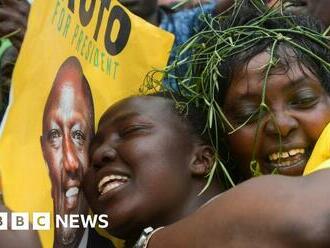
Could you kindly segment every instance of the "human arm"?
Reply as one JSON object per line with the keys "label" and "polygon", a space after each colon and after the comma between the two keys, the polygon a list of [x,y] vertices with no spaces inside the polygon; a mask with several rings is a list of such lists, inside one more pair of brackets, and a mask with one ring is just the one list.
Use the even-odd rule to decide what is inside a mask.
{"label": "human arm", "polygon": [[0,3],[0,37],[3,37],[9,34],[13,33],[15,34],[9,37],[15,48],[20,49],[25,33],[26,29],[28,16],[30,8],[29,3],[25,0],[20,1],[16,0],[2,0]]}
{"label": "human arm", "polygon": [[330,177],[330,170],[324,170],[305,177],[264,176],[252,179],[226,192],[188,217],[156,232],[151,238],[148,248],[177,247],[233,247],[237,248],[242,247],[330,247],[330,238],[329,234],[330,226],[330,188],[328,184]]}

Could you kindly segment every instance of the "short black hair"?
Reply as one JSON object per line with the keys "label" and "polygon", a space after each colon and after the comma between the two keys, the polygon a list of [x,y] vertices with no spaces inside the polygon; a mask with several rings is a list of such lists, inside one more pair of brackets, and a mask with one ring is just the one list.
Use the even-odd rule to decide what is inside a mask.
{"label": "short black hair", "polygon": [[[330,95],[330,70],[318,59],[316,59],[315,55],[330,64],[330,55],[329,42],[322,40],[323,44],[315,39],[297,32],[286,32],[285,36],[290,39],[289,43],[287,39],[280,40],[275,48],[275,57],[281,59],[279,64],[285,70],[289,70],[291,62],[296,60],[301,69],[305,66],[320,82],[325,91]],[[221,73],[221,77],[219,77],[219,86],[220,88],[218,96],[216,97],[221,107],[234,75],[238,71],[244,69],[253,57],[263,52],[267,52],[271,47],[274,41],[273,37],[258,39],[248,50],[239,51],[233,55],[224,59],[219,65],[218,69]],[[280,29],[289,30],[294,26],[307,30],[311,30],[320,34],[324,29],[323,23],[311,16],[295,16],[288,13],[284,14],[278,11],[278,13],[258,24],[258,27],[269,30]],[[224,30],[233,26],[240,26],[249,25],[249,23],[265,13],[268,10],[259,11],[247,4],[242,6],[237,15],[231,15],[228,19],[224,19],[221,23],[219,29]],[[292,45],[293,42],[312,53],[307,52]],[[251,34],[250,39],[255,38]],[[323,45],[325,41],[328,46]]]}
{"label": "short black hair", "polygon": [[[217,150],[218,147],[215,142],[218,142],[219,138],[216,133],[214,128],[208,128],[208,115],[207,108],[195,101],[191,101],[185,96],[179,93],[171,91],[162,91],[154,93],[148,94],[147,96],[161,97],[168,100],[172,109],[173,113],[179,117],[188,128],[188,130],[197,143],[208,145],[213,149],[216,161],[222,163],[223,160],[228,160],[225,155],[228,155],[223,152],[228,150],[222,147],[221,146],[221,150]],[[228,181],[228,176],[223,169],[217,166],[214,174],[211,180],[219,180],[223,186],[227,189],[231,188],[233,186],[229,180]],[[237,181],[237,177],[236,172],[231,165],[226,165],[226,169],[232,180],[235,182]]]}
{"label": "short black hair", "polygon": [[180,94],[175,92],[169,91],[163,91],[150,94],[147,96],[161,97],[169,100],[173,111],[180,119],[184,121],[192,135],[196,138],[200,139],[202,142],[211,146],[212,142],[208,134],[206,129],[207,119],[207,114],[204,110],[195,104],[197,103],[188,100],[187,98]]}

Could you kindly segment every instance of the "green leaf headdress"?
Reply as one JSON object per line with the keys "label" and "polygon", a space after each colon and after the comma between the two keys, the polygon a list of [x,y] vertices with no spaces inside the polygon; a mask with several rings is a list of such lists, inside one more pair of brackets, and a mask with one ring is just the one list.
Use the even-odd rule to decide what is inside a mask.
{"label": "green leaf headdress", "polygon": [[[228,169],[230,165],[225,166],[224,155],[223,151],[225,147],[224,136],[241,128],[249,122],[251,118],[261,119],[261,116],[267,113],[272,117],[272,113],[265,100],[267,85],[267,80],[273,68],[284,65],[285,69],[289,69],[292,58],[300,65],[310,70],[320,81],[324,89],[330,94],[330,52],[328,31],[319,23],[309,16],[294,16],[284,11],[282,6],[269,8],[260,0],[252,0],[248,1],[237,1],[232,9],[220,15],[215,16],[207,15],[201,16],[204,24],[198,33],[192,37],[184,44],[176,49],[177,56],[175,62],[167,67],[163,72],[165,80],[176,80],[180,93],[185,96],[188,102],[193,102],[208,114],[208,120],[204,132],[208,132],[211,136],[214,148],[221,154],[218,159],[218,164],[231,185],[235,185]],[[266,52],[270,55],[268,63],[264,66],[264,76],[260,103],[257,111],[238,126],[233,125],[228,119],[223,111],[223,102],[234,73],[246,66],[251,59],[262,52]],[[162,87],[161,81],[154,81],[152,76],[147,77],[143,89]],[[250,167],[254,175],[260,175],[259,165],[255,158],[255,151],[252,157]],[[210,174],[209,181],[210,183],[215,170],[216,164]],[[258,121],[256,136],[257,137],[260,122]],[[279,133],[278,138],[281,144],[281,137]]]}

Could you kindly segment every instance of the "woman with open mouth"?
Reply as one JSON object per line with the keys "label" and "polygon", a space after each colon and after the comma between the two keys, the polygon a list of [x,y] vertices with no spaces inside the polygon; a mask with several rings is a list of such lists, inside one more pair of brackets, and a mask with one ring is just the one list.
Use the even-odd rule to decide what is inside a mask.
{"label": "woman with open mouth", "polygon": [[[312,150],[322,131],[330,120],[329,71],[319,70],[315,64],[298,59],[303,55],[284,44],[279,45],[277,53],[278,57],[277,64],[271,68],[265,88],[264,100],[268,107],[260,112],[260,106],[263,96],[263,82],[266,68],[270,58],[269,47],[261,42],[249,50],[249,55],[242,54],[240,61],[243,65],[232,65],[229,85],[224,94],[223,109],[229,121],[238,129],[228,134],[227,139],[230,152],[245,179],[251,177],[253,173],[262,174],[276,173],[286,175],[302,175]],[[265,50],[261,51],[262,45]]]}
{"label": "woman with open mouth", "polygon": [[[222,194],[224,181],[209,180],[210,184],[204,193],[199,196],[207,180],[205,176],[212,172],[217,157],[215,151],[225,148],[216,145],[222,136],[214,128],[225,127],[227,141],[234,162],[238,163],[243,179],[256,174],[268,174],[275,172],[286,175],[301,175],[315,142],[330,119],[329,78],[329,48],[322,36],[312,30],[318,25],[309,18],[284,16],[279,12],[260,14],[259,9],[243,8],[229,20],[220,19],[222,23],[208,22],[213,29],[201,31],[201,44],[185,44],[196,49],[192,51],[193,59],[187,62],[198,66],[187,73],[200,72],[189,85],[183,85],[187,77],[180,83],[195,94],[191,99],[202,99],[198,108],[203,109],[201,102],[206,103],[207,115],[199,120],[198,111],[191,110],[194,100],[188,101],[188,108],[180,108],[180,102],[157,96],[142,96],[125,99],[110,107],[101,118],[96,136],[90,148],[91,166],[84,180],[84,187],[88,201],[95,214],[108,214],[110,226],[107,230],[110,234],[125,240],[128,247],[329,247],[329,188],[325,187],[330,177],[330,171],[320,172],[304,177],[265,176],[252,179]],[[211,64],[209,56],[218,56],[218,61],[213,57],[217,64]],[[215,36],[207,37],[215,28],[219,29]],[[204,94],[217,92],[210,98]],[[220,108],[224,111],[209,114]],[[214,84],[205,84],[209,78]],[[204,68],[200,62],[206,62]],[[208,128],[205,133],[205,122]],[[197,38],[189,42],[196,42]]]}
{"label": "woman with open mouth", "polygon": [[[222,157],[229,166],[237,166],[238,182],[256,175],[269,174],[278,174],[294,176],[302,175],[313,148],[321,133],[330,120],[330,52],[328,38],[322,33],[325,29],[319,21],[307,16],[294,16],[275,8],[269,9],[256,0],[253,7],[252,1],[243,1],[243,5],[238,3],[229,19],[223,16],[213,17],[205,22],[205,28],[178,50],[191,52],[191,58],[184,61],[177,61],[169,70],[169,76],[179,66],[183,65],[189,68],[184,76],[176,78],[184,94],[188,88],[188,98],[199,103],[209,110],[208,130],[215,129],[218,135],[212,138],[223,153]],[[223,152],[226,146],[227,153]]]}
{"label": "woman with open mouth", "polygon": [[137,240],[144,228],[151,226],[155,228],[173,223],[194,212],[209,200],[224,190],[220,181],[214,179],[207,191],[200,196],[199,195],[207,181],[206,176],[210,171],[214,162],[214,152],[207,135],[201,135],[205,124],[206,115],[201,113],[192,105],[188,107],[187,112],[181,111],[170,95],[164,97],[162,93],[158,95],[130,97],[119,102],[109,108],[101,117],[96,135],[92,142],[90,149],[91,166],[85,177],[84,189],[89,203],[94,213],[107,214],[109,225],[107,230],[111,235],[126,240],[126,246],[131,247]]}
{"label": "woman with open mouth", "polygon": [[221,181],[215,176],[206,190],[200,195],[207,181],[206,175],[212,170],[216,155],[207,133],[203,132],[207,115],[191,105],[185,109],[180,107],[181,98],[177,97],[177,102],[170,97],[158,95],[129,97],[110,107],[101,117],[96,135],[90,147],[91,165],[84,179],[84,192],[94,214],[107,214],[109,226],[106,230],[109,234],[126,241],[125,247],[143,248],[188,247],[306,247],[328,247],[330,243],[328,236],[330,224],[327,218],[330,213],[329,187],[324,187],[330,179],[330,171],[318,172],[306,177],[263,176],[251,179],[223,193],[224,187]]}

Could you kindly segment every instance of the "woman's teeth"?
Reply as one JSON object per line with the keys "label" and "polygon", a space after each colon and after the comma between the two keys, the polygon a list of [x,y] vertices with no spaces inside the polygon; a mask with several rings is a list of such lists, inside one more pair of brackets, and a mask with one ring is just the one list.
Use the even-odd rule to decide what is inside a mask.
{"label": "woman's teeth", "polygon": [[297,162],[302,159],[301,155],[305,154],[305,150],[304,148],[301,148],[297,149],[292,149],[288,151],[280,152],[273,153],[268,156],[269,161],[273,162],[274,163],[278,166],[289,166],[296,163]]}
{"label": "woman's teeth", "polygon": [[106,176],[101,179],[98,185],[98,191],[100,195],[102,195],[120,186],[128,181],[128,177],[124,176],[116,175],[109,175],[111,176]]}

